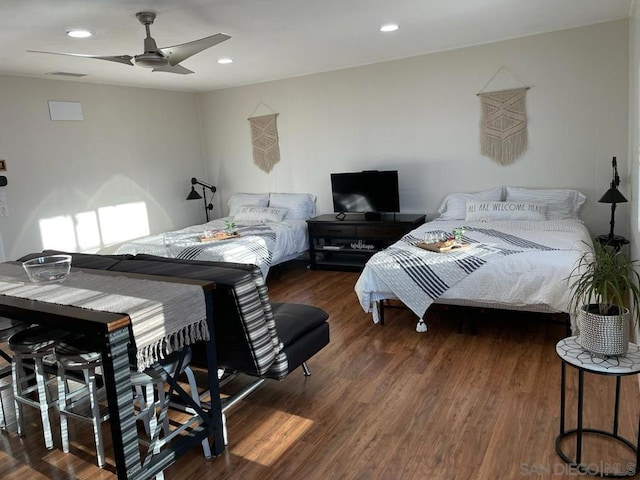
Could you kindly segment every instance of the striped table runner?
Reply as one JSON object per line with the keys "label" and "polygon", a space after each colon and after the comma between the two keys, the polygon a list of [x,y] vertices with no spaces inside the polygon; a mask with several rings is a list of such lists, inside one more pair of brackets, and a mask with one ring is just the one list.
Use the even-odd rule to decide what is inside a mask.
{"label": "striped table runner", "polygon": [[99,311],[126,314],[131,318],[132,331],[137,351],[137,369],[142,371],[168,354],[194,342],[209,339],[204,292],[200,286],[130,278],[125,276],[110,276],[74,271],[61,283],[44,284],[40,283],[31,283],[21,265],[17,264],[1,263],[0,268],[0,294],[55,304],[79,307]]}

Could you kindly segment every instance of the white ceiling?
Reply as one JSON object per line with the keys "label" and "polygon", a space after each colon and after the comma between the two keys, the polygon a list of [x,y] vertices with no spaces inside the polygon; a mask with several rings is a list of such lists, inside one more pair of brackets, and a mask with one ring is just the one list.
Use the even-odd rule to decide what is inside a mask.
{"label": "white ceiling", "polygon": [[[0,0],[0,74],[55,78],[45,74],[52,72],[84,73],[88,75],[76,81],[190,91],[206,91],[374,63],[619,19],[628,18],[633,0],[172,0]],[[232,38],[182,62],[183,66],[195,72],[189,75],[155,72],[145,68],[92,59],[30,53],[26,49],[97,55],[135,55],[143,52],[144,27],[134,18],[137,11],[155,11],[158,15],[150,30],[159,47],[176,45],[221,32],[229,34]],[[73,27],[85,27],[96,34],[88,39],[71,39],[65,33]],[[400,24],[400,31],[384,34],[379,31],[380,25],[391,22]],[[216,60],[221,57],[232,57],[235,63],[220,66]]]}

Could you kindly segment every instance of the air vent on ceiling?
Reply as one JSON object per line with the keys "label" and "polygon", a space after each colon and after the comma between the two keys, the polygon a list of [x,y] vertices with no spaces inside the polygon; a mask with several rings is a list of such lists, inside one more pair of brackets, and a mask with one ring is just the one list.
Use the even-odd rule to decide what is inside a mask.
{"label": "air vent on ceiling", "polygon": [[86,74],[74,73],[68,72],[49,72],[44,75],[60,76],[75,77],[83,77],[88,75]]}

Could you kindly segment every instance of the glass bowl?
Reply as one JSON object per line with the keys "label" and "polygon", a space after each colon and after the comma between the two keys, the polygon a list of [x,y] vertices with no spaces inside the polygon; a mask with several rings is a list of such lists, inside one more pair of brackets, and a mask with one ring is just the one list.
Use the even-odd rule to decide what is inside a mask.
{"label": "glass bowl", "polygon": [[69,275],[71,264],[72,255],[53,255],[34,258],[23,262],[23,267],[32,283],[46,283],[61,282]]}

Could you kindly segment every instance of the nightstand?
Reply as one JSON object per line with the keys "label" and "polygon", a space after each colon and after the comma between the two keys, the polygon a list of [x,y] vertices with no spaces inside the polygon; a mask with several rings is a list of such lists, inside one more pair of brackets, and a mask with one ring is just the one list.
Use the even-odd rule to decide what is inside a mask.
{"label": "nightstand", "polygon": [[610,238],[609,235],[601,235],[597,237],[597,241],[604,246],[610,246],[614,247],[615,251],[619,251],[622,246],[629,244],[629,240],[621,236],[616,235]]}
{"label": "nightstand", "polygon": [[350,213],[340,219],[334,214],[326,214],[307,220],[309,240],[310,270],[321,270],[361,271],[369,258],[379,251],[394,243],[404,235],[423,224],[425,220],[425,214],[385,214],[376,220],[367,220],[364,214]]}

